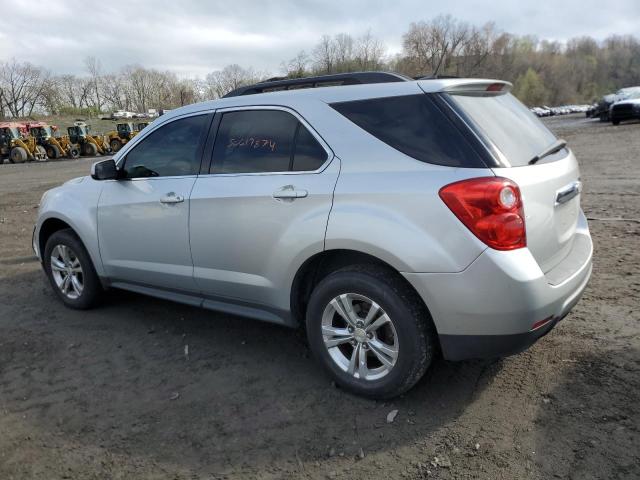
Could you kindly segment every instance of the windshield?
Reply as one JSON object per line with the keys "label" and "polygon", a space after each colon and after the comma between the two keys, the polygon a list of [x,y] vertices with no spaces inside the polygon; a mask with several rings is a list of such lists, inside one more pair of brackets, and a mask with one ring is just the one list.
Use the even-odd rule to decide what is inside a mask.
{"label": "windshield", "polygon": [[[501,162],[514,167],[528,165],[530,160],[555,142],[556,138],[533,113],[512,95],[508,94],[493,96],[477,96],[451,93],[450,97],[474,123],[476,128],[492,142],[503,156]],[[543,164],[564,157],[562,149],[559,153],[545,157]]]}

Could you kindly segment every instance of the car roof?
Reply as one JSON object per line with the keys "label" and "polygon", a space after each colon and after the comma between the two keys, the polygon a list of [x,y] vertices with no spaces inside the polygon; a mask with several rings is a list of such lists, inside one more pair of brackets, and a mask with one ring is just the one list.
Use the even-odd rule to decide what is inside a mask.
{"label": "car roof", "polygon": [[203,111],[233,107],[269,105],[274,106],[292,106],[302,102],[317,101],[325,103],[333,103],[391,96],[396,96],[447,91],[462,91],[466,88],[472,88],[499,83],[505,85],[507,91],[511,87],[510,83],[498,80],[486,79],[461,79],[433,79],[383,83],[334,86],[275,91],[271,92],[221,98],[190,105],[173,110],[161,117],[165,121],[176,116]]}

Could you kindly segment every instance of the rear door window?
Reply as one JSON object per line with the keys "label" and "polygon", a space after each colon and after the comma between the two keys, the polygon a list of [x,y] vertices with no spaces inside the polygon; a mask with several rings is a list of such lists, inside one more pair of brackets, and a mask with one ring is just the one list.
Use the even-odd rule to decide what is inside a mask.
{"label": "rear door window", "polygon": [[426,94],[380,98],[336,103],[331,106],[354,123],[381,141],[415,159],[423,162],[445,166],[483,168],[485,164],[460,131],[435,104]]}
{"label": "rear door window", "polygon": [[316,170],[322,166],[327,159],[327,153],[317,140],[313,136],[305,126],[300,123],[298,125],[298,132],[296,136],[296,142],[293,161],[292,170],[297,171],[311,171]]}
{"label": "rear door window", "polygon": [[[556,137],[546,127],[542,122],[511,94],[507,94],[487,96],[456,94],[449,95],[450,99],[468,116],[479,130],[492,141],[504,156],[508,166],[516,167],[528,165],[529,161],[556,141]],[[546,163],[566,157],[566,149],[544,158],[540,163]]]}
{"label": "rear door window", "polygon": [[219,174],[244,173],[273,173],[291,171],[315,171],[328,159],[326,151],[303,124],[293,114],[280,110],[242,110],[223,113],[217,133],[213,151],[213,159],[210,173]]}

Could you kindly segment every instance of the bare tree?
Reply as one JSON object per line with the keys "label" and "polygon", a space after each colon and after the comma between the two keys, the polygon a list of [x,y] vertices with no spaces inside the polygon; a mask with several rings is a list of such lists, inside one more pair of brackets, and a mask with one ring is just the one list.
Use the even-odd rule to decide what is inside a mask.
{"label": "bare tree", "polygon": [[300,78],[306,76],[308,72],[307,68],[310,63],[310,58],[304,50],[301,50],[296,56],[287,62],[282,64],[282,69],[286,76],[290,78]]}
{"label": "bare tree", "polygon": [[45,89],[49,87],[49,74],[44,70],[29,63],[18,63],[14,58],[11,61],[0,66],[0,89],[2,92],[2,109],[6,109],[9,115],[14,117],[29,116],[33,113],[34,109],[42,102]]}
{"label": "bare tree", "polygon": [[358,70],[377,70],[383,67],[383,59],[385,52],[385,48],[383,43],[372,35],[370,30],[356,40],[354,50],[354,61],[355,65]]}
{"label": "bare tree", "polygon": [[336,57],[335,44],[329,35],[323,35],[313,51],[312,55],[315,69],[317,73],[334,73],[334,69],[336,61]]}
{"label": "bare tree", "polygon": [[101,65],[99,60],[91,56],[87,56],[84,61],[85,67],[89,75],[89,79],[91,87],[91,95],[87,97],[91,99],[91,104],[97,111],[101,111],[103,105],[102,100],[101,88],[102,80]]}
{"label": "bare tree", "polygon": [[222,97],[227,93],[244,85],[255,83],[259,80],[259,74],[253,69],[246,69],[236,64],[225,66],[222,70],[214,71],[206,76],[206,96],[211,99]]}

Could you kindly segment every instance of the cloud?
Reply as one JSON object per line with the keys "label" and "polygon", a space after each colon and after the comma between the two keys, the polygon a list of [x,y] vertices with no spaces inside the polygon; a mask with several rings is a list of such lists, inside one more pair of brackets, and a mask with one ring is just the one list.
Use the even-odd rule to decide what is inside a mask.
{"label": "cloud", "polygon": [[504,31],[519,34],[531,34],[554,40],[564,40],[576,36],[590,35],[602,39],[611,34],[636,34],[640,19],[640,2],[636,0],[617,0],[605,5],[601,0],[528,1],[498,0],[460,0],[443,5],[441,1],[389,0],[259,0],[207,1],[185,0],[166,2],[143,0],[133,2],[50,0],[43,2],[31,0],[11,0],[10,7],[3,10],[8,19],[0,33],[0,61],[13,58],[43,66],[54,72],[83,73],[83,58],[90,56],[100,59],[105,70],[116,70],[124,65],[133,64],[173,71],[182,76],[195,75],[200,76],[232,63],[276,74],[282,61],[292,58],[301,48],[310,51],[321,35],[347,32],[357,36],[369,30],[386,43],[390,53],[401,50],[401,36],[411,22],[445,13],[477,25],[491,21]]}

